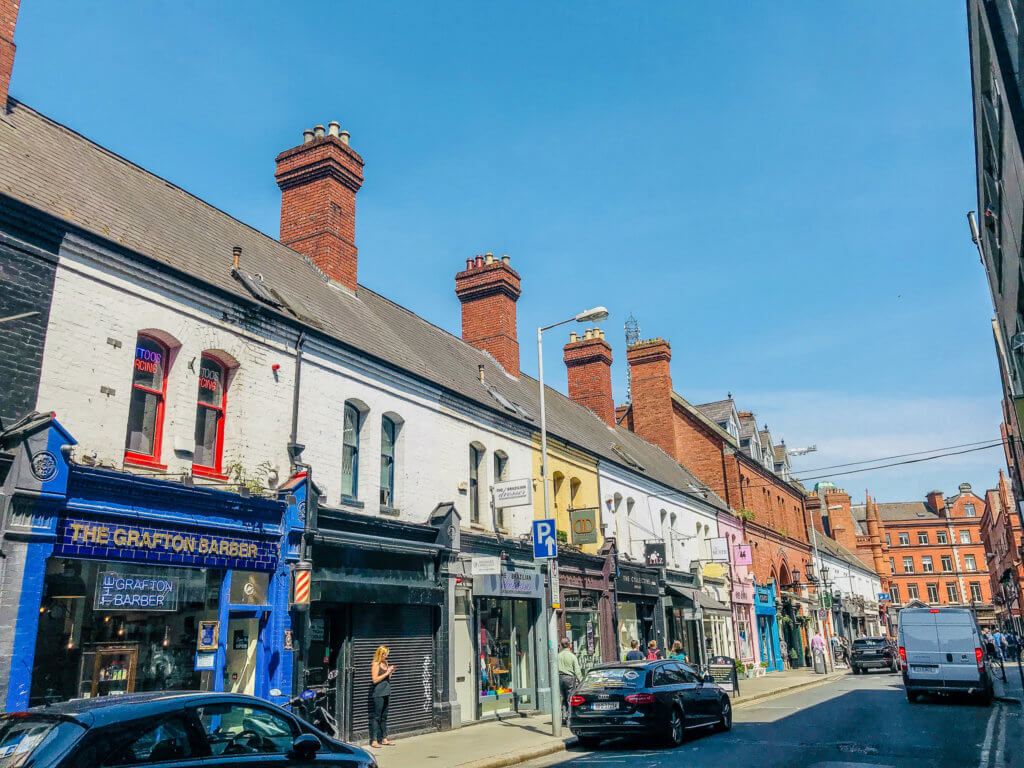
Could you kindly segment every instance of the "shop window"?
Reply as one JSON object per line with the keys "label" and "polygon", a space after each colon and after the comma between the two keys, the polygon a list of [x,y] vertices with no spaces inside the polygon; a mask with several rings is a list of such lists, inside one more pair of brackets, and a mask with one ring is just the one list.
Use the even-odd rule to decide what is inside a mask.
{"label": "shop window", "polygon": [[[284,714],[255,706],[228,703],[224,704],[210,704],[196,708],[198,719],[206,736],[211,755],[215,757],[238,755],[272,754],[285,755],[291,751],[293,742],[299,732],[296,724]],[[249,765],[260,765],[258,761]]]}
{"label": "shop window", "polygon": [[395,451],[397,431],[397,425],[390,417],[382,416],[380,471],[380,505],[388,507],[395,507]]}
{"label": "shop window", "polygon": [[511,710],[514,704],[513,693],[528,690],[533,686],[534,658],[531,632],[533,617],[530,601],[485,597],[477,599],[480,633],[479,640],[479,701],[482,715]]}
{"label": "shop window", "polygon": [[158,465],[160,458],[169,356],[167,346],[153,337],[139,334],[137,340],[134,363],[125,449],[126,462],[148,465]]}
{"label": "shop window", "polygon": [[469,493],[470,519],[471,523],[480,524],[480,472],[484,451],[475,444],[469,445]]}
{"label": "shop window", "polygon": [[961,530],[959,534],[960,539],[960,543],[967,544],[971,543],[971,535],[969,530]]}
{"label": "shop window", "polygon": [[115,748],[113,753],[104,761],[103,766],[119,766],[142,765],[189,759],[198,756],[193,752],[185,719],[182,715],[175,715],[154,726],[146,728],[141,735],[132,734],[133,741]]}
{"label": "shop window", "polygon": [[226,376],[228,368],[212,355],[204,354],[201,358],[200,366],[195,429],[195,445],[193,459],[193,474],[221,476],[225,412],[226,406]]}
{"label": "shop window", "polygon": [[354,500],[358,498],[358,460],[361,414],[354,404],[346,402],[344,409],[342,474],[342,486],[341,493],[343,499]]}

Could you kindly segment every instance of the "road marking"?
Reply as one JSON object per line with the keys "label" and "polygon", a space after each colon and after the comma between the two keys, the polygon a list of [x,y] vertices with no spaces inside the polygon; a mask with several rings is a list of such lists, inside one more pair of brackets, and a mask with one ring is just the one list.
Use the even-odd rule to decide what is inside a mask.
{"label": "road marking", "polygon": [[998,705],[1002,715],[999,719],[999,735],[994,761],[994,768],[1005,768],[1006,764],[1005,759],[1005,750],[1006,734],[1008,723],[1008,719],[1005,715],[1006,709]]}
{"label": "road marking", "polygon": [[987,724],[986,731],[980,755],[979,768],[988,768],[992,749],[993,732],[999,709],[999,705],[995,704],[992,708]]}

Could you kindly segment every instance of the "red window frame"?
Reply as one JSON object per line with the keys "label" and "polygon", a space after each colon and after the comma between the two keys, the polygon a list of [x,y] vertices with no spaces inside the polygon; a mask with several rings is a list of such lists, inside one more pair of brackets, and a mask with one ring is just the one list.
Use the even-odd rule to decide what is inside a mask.
{"label": "red window frame", "polygon": [[127,463],[160,469],[166,469],[166,465],[160,463],[162,444],[162,436],[165,408],[167,381],[169,365],[169,350],[168,345],[158,338],[149,334],[138,334],[137,341],[145,339],[159,346],[164,356],[163,374],[160,391],[137,383],[133,380],[131,384],[131,392],[132,398],[136,389],[159,396],[154,427],[153,448],[153,453],[149,455],[136,452],[125,449],[124,460]]}
{"label": "red window frame", "polygon": [[193,460],[192,471],[194,475],[224,480],[228,479],[222,472],[222,466],[224,431],[224,425],[226,414],[227,381],[229,370],[228,365],[215,355],[210,353],[204,353],[200,359],[200,372],[202,368],[202,360],[209,360],[215,363],[221,370],[221,401],[219,406],[200,401],[197,393],[196,418],[198,422],[200,407],[216,411],[219,415],[217,422],[217,433],[215,443],[215,457],[213,466],[200,465]]}

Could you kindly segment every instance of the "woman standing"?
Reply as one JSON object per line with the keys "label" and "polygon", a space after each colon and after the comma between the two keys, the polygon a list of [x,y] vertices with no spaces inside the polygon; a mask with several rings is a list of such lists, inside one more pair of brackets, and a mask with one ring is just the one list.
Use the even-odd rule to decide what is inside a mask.
{"label": "woman standing", "polygon": [[390,692],[390,680],[395,670],[394,666],[387,663],[390,650],[385,646],[380,646],[376,651],[372,663],[371,674],[369,727],[371,743],[371,747],[378,748],[382,745],[390,746],[394,743],[387,738],[387,720]]}
{"label": "woman standing", "polygon": [[683,648],[681,641],[674,641],[669,654],[669,659],[677,659],[686,662],[687,660],[687,656]]}

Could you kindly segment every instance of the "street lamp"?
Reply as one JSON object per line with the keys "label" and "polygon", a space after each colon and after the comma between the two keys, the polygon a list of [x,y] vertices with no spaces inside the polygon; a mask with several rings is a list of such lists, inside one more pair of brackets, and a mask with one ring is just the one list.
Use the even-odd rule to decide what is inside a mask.
{"label": "street lamp", "polygon": [[[608,310],[601,305],[579,313],[571,318],[545,326],[537,327],[538,369],[541,442],[541,466],[540,471],[543,490],[544,518],[550,519],[550,502],[547,478],[548,468],[545,393],[543,366],[543,350],[542,346],[543,332],[571,322],[601,322],[609,316]],[[552,723],[552,735],[558,738],[561,734],[561,712],[560,691],[557,668],[557,617],[553,606],[549,606],[548,626],[549,638],[549,649],[548,653]],[[552,597],[557,593],[557,563],[553,563],[549,560],[549,580]]]}

